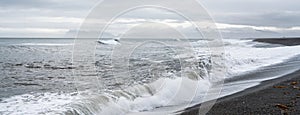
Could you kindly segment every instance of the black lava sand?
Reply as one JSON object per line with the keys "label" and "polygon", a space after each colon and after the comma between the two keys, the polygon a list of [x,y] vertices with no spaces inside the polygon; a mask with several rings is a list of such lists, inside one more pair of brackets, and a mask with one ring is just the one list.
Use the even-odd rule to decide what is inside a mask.
{"label": "black lava sand", "polygon": [[256,39],[252,41],[267,43],[278,44],[289,46],[298,45],[300,45],[300,38],[264,38],[260,39]]}
{"label": "black lava sand", "polygon": [[[210,115],[226,115],[249,114],[253,115],[262,114],[262,115],[267,114],[279,114],[296,115],[300,114],[300,71],[293,73],[278,79],[267,81],[256,87],[248,89],[242,92],[229,96],[219,99],[216,103],[207,114]],[[182,114],[185,115],[198,115],[198,107],[193,107]]]}

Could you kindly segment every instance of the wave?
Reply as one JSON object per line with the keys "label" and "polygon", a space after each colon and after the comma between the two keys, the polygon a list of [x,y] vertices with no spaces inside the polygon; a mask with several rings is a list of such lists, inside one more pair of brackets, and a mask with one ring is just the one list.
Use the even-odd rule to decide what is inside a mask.
{"label": "wave", "polygon": [[[150,111],[159,108],[168,106],[171,107],[177,107],[175,108],[181,107],[184,105],[188,106],[194,96],[195,92],[199,94],[203,94],[210,87],[210,83],[205,80],[197,81],[185,78],[171,79],[167,78],[163,78],[156,81],[150,84],[144,85],[140,85],[129,88],[125,90],[113,91],[112,92],[98,95],[92,95],[88,96],[89,98],[79,100],[69,106],[69,110],[64,113],[83,114],[126,114],[140,112]],[[195,87],[200,87],[203,91],[199,92],[195,91]]]}
{"label": "wave", "polygon": [[236,47],[225,47],[226,53],[226,62],[228,69],[227,76],[230,77],[235,77],[233,76],[249,73],[249,72],[258,70],[263,67],[270,66],[276,64],[285,62],[289,59],[296,56],[300,54],[299,49],[300,51],[300,46],[291,46],[293,47],[285,46],[287,47],[283,47],[263,48],[256,48]]}
{"label": "wave", "polygon": [[[46,94],[28,94],[17,96],[12,97],[8,99],[4,99],[1,103],[0,107],[0,111],[4,114],[9,114],[13,111],[13,114],[68,114],[111,114],[109,115],[118,114],[127,114],[132,113],[149,111],[158,108],[167,106],[177,108],[173,110],[178,110],[178,108],[184,108],[190,105],[190,102],[196,100],[193,100],[195,96],[199,97],[204,95],[209,88],[211,84],[206,80],[199,80],[199,81],[186,78],[180,78],[174,79],[166,78],[162,78],[150,84],[143,85],[139,85],[123,90],[107,91],[101,94],[89,92],[80,92],[79,94],[72,96],[72,94],[44,93]],[[201,88],[201,91],[192,90],[196,87]]]}
{"label": "wave", "polygon": [[108,45],[116,45],[120,44],[118,41],[114,40],[98,40],[97,42],[101,44]]}

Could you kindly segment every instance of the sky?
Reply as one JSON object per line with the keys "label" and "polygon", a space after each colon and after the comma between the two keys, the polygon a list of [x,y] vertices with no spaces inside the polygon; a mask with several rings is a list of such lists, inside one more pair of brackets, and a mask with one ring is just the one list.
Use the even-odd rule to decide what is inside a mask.
{"label": "sky", "polygon": [[[226,38],[241,38],[264,37],[293,37],[300,36],[300,13],[299,0],[198,0],[211,16],[222,35]],[[95,6],[102,1],[96,0],[0,0],[0,37],[9,37],[60,38],[71,38],[75,37],[80,28],[81,24]],[[119,20],[118,24],[123,24],[123,26],[115,26],[111,27],[109,32],[105,33],[107,37],[114,36],[116,32],[127,28],[128,25],[133,26],[138,22],[145,22],[145,19],[140,17],[152,15],[151,20],[155,22],[171,23],[173,28],[179,28],[192,36],[197,36],[193,31],[193,27],[186,22],[170,14],[161,12],[157,10],[145,9],[146,10],[133,12]],[[124,3],[120,4],[117,0],[111,0],[111,7],[120,5],[124,5]],[[101,23],[101,19],[99,19],[97,23]],[[110,9],[104,9],[109,12]],[[100,14],[104,17],[105,17],[105,14]],[[91,32],[87,32],[89,35]]]}

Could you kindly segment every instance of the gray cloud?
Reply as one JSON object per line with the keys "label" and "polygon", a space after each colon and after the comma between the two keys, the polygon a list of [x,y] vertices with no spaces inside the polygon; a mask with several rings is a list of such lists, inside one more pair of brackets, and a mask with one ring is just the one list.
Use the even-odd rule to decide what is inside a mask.
{"label": "gray cloud", "polygon": [[244,25],[263,26],[283,27],[291,27],[300,26],[300,11],[298,12],[278,11],[278,12],[259,13],[252,14],[250,13],[246,14],[242,13],[231,14],[215,15],[216,19],[217,22],[233,24]]}
{"label": "gray cloud", "polygon": [[31,8],[40,9],[55,9],[72,10],[82,10],[82,8],[91,8],[89,7],[97,2],[97,0],[1,0],[0,2],[1,6],[0,7],[3,8],[8,8],[25,9],[33,9]]}
{"label": "gray cloud", "polygon": [[[59,36],[64,37],[64,36],[73,37],[75,36],[81,22],[88,14],[90,9],[97,3],[100,2],[97,0],[0,0],[0,13],[1,17],[0,22],[0,30],[1,28],[0,37],[6,36],[19,37],[32,35],[32,36],[55,37]],[[300,6],[299,8],[300,1],[296,0],[249,0],[202,0],[201,2],[218,24],[219,23],[252,26],[281,28],[281,31],[266,30],[244,27],[246,28],[233,28],[229,27],[221,30],[224,35],[228,37],[275,36],[296,36],[300,34],[297,30],[292,30],[287,28],[300,27]],[[185,20],[169,12],[163,12],[153,9],[144,9],[124,15],[122,18],[127,19],[141,18],[162,20],[165,19],[173,19],[171,23],[184,25]],[[100,19],[109,16],[110,10],[118,5],[125,5],[129,3],[123,2],[121,4],[115,0],[110,0],[106,6],[107,14],[99,14],[98,18]],[[39,28],[47,30],[69,30],[65,33],[61,33],[65,31],[56,31],[60,33],[53,32],[47,33],[47,31],[41,32],[34,32],[33,30],[39,29]],[[186,12],[191,15],[195,14],[200,11],[194,10],[192,7],[186,6]],[[180,29],[185,32],[191,34],[196,34],[191,31],[195,28],[191,27],[181,27]],[[123,26],[132,24],[137,22],[122,22]],[[28,31],[21,32],[23,27],[33,31]],[[108,36],[111,36],[111,33],[104,33]],[[94,33],[86,31],[87,34]],[[91,25],[97,28],[97,25]],[[16,32],[12,32],[15,28]],[[101,21],[96,23],[101,24]]]}
{"label": "gray cloud", "polygon": [[211,14],[216,21],[220,23],[240,24],[243,25],[265,26],[284,27],[289,27],[300,26],[300,7],[297,6],[300,4],[300,1],[296,0],[284,0],[286,1],[280,0],[244,0],[240,1],[236,0],[204,0],[203,3],[207,9]]}

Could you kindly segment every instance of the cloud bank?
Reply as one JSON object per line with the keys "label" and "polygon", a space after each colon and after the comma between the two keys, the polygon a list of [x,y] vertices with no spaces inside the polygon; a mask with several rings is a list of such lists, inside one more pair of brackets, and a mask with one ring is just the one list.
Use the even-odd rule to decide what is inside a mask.
{"label": "cloud bank", "polygon": [[[280,0],[242,0],[199,0],[211,15],[225,38],[239,38],[262,37],[279,37],[300,36],[300,7],[298,7],[300,1],[294,0],[288,0],[284,1]],[[95,0],[28,0],[24,1],[16,0],[2,0],[0,3],[0,37],[45,37],[50,38],[75,37],[81,23],[88,14],[91,9],[101,1]],[[146,9],[138,12],[131,13],[123,17],[115,24],[105,36],[112,37],[115,32],[138,23],[149,21],[166,23],[172,25],[173,28],[179,29],[187,33],[192,37],[197,36],[194,31],[194,27],[189,24],[185,21],[167,12],[163,12],[156,10]],[[112,8],[119,3],[112,1],[107,8]],[[101,19],[97,19],[97,23],[101,24]],[[92,31],[86,31],[87,34],[92,34]],[[105,13],[100,15],[105,17]],[[150,17],[145,19],[146,16]]]}

